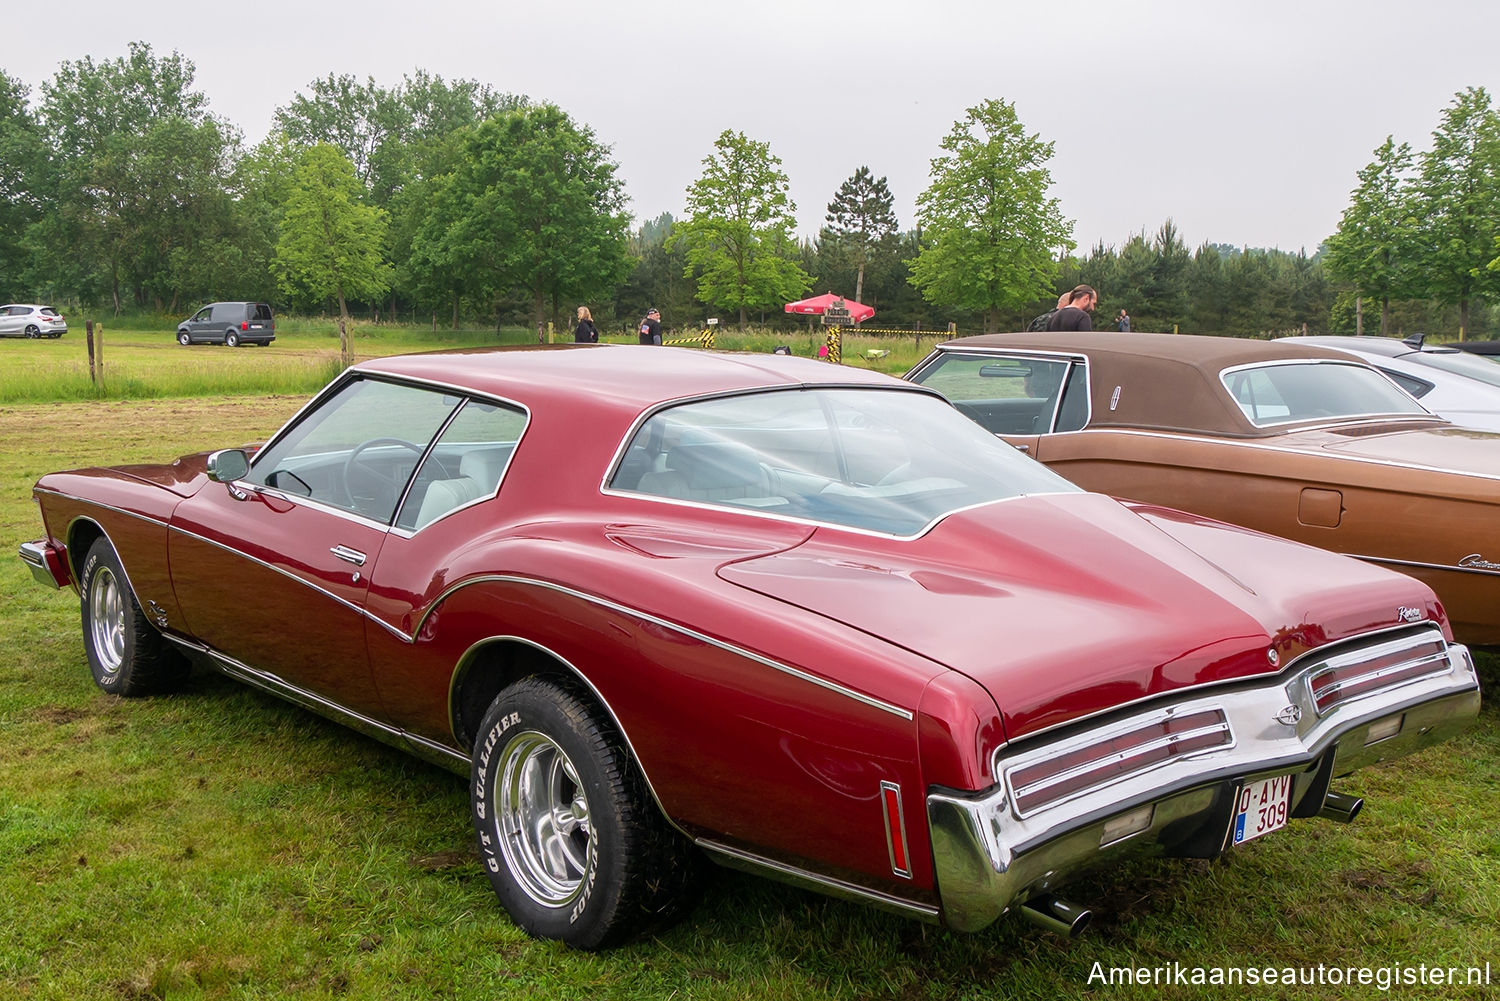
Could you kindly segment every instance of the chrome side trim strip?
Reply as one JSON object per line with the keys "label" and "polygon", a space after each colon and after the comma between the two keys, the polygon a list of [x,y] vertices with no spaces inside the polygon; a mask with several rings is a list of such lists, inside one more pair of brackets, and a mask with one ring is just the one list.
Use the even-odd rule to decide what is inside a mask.
{"label": "chrome side trim strip", "polygon": [[[1402,468],[1457,475],[1489,480],[1500,481],[1500,475],[1476,471],[1393,461],[1332,451],[1313,452],[1309,450],[1266,444],[1257,441],[1216,437],[1205,434],[1177,433],[1105,426],[1085,429],[1082,433],[1108,434],[1225,445],[1307,457],[1329,458],[1390,468]],[[1327,427],[1347,426],[1354,421],[1345,422],[1314,428],[1298,428],[1297,431],[1323,430]],[[1435,417],[1434,422],[1439,428],[1448,425]],[[1422,420],[1421,415],[1412,415],[1409,419]]]}
{"label": "chrome side trim strip", "polygon": [[415,632],[410,636],[371,614],[365,609],[307,579],[236,548],[174,525],[168,527],[173,531],[242,558],[279,574],[308,588],[384,628],[402,641],[409,644],[415,641]]}
{"label": "chrome side trim strip", "polygon": [[470,759],[460,752],[433,741],[407,733],[288,682],[276,675],[249,666],[195,641],[168,634],[167,639],[208,660],[213,667],[225,675],[324,717],[380,742],[406,750],[431,763],[465,774],[469,771]]}
{"label": "chrome side trim strip", "polygon": [[937,907],[908,900],[832,877],[819,874],[760,856],[706,838],[697,838],[694,843],[715,857],[715,861],[730,867],[752,872],[839,898],[854,901],[930,922],[937,922],[939,913]]}
{"label": "chrome side trim strip", "polygon": [[1397,566],[1402,566],[1436,570],[1448,572],[1495,576],[1500,576],[1500,571],[1492,570],[1481,567],[1452,564],[1438,564],[1419,561],[1403,560],[1377,556],[1347,553],[1350,557],[1369,562]]}
{"label": "chrome side trim strip", "polygon": [[36,493],[45,493],[53,496],[86,504],[92,507],[105,510],[135,518],[149,523],[166,527],[169,523],[158,518],[121,508],[94,500],[52,489],[38,487],[34,489]]}
{"label": "chrome side trim strip", "polygon": [[428,609],[414,625],[411,642],[419,635],[428,617],[450,596],[459,590],[478,583],[495,582],[531,585],[568,595],[633,618],[641,619],[812,684],[909,721],[915,719],[912,711],[763,656],[682,625],[630,607],[556,583],[509,574],[494,574],[473,577],[451,586],[429,605]]}

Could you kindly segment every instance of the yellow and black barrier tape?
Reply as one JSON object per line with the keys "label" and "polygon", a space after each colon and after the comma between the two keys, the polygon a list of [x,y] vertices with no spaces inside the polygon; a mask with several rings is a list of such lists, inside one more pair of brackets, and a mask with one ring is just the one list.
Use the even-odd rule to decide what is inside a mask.
{"label": "yellow and black barrier tape", "polygon": [[715,329],[710,327],[697,336],[684,338],[665,339],[662,343],[666,345],[673,345],[696,344],[708,349],[713,349],[715,340]]}

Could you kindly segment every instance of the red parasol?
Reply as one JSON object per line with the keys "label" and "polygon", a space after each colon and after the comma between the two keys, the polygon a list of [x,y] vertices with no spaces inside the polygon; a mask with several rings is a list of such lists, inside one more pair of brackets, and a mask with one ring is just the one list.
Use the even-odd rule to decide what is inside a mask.
{"label": "red parasol", "polygon": [[874,308],[857,302],[852,299],[840,296],[830,292],[822,295],[786,304],[783,312],[791,313],[821,315],[840,301],[849,312],[853,322],[858,323],[870,319],[875,313]]}

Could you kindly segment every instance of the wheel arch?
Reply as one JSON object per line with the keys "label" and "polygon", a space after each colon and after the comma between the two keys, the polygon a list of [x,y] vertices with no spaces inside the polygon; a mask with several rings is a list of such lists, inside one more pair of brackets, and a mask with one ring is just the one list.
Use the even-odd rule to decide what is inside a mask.
{"label": "wheel arch", "polygon": [[[65,553],[76,589],[82,598],[82,561],[86,559],[88,552],[98,540],[103,539],[108,543],[118,562],[127,587],[139,608],[146,610],[152,607],[150,602],[143,600],[119,546],[99,522],[86,516],[79,516],[70,523],[66,532]],[[161,632],[151,614],[147,613],[145,617],[153,630]]]}
{"label": "wheel arch", "polygon": [[544,677],[557,683],[589,704],[619,737],[632,763],[644,782],[658,810],[675,826],[618,715],[598,689],[579,668],[559,653],[537,642],[515,635],[500,635],[486,638],[475,643],[462,656],[450,682],[449,703],[450,724],[454,738],[462,749],[471,754],[479,725],[493,700],[506,687],[526,677]]}

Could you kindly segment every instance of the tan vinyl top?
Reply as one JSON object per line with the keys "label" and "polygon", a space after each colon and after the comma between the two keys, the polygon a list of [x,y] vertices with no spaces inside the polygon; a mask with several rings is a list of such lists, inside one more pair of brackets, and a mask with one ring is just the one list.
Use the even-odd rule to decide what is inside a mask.
{"label": "tan vinyl top", "polygon": [[963,338],[940,345],[945,350],[999,349],[1084,355],[1088,359],[1093,412],[1088,427],[1123,427],[1195,432],[1237,437],[1267,437],[1286,432],[1287,426],[1258,428],[1244,416],[1220,380],[1220,372],[1240,366],[1299,359],[1350,362],[1348,354],[1315,346],[1227,337],[1095,331],[992,334]]}

